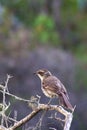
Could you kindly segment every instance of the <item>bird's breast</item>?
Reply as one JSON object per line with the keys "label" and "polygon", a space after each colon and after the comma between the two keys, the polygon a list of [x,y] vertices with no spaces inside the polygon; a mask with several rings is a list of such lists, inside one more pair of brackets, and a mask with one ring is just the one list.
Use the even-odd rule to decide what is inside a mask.
{"label": "bird's breast", "polygon": [[[59,96],[58,95],[52,91],[50,91],[50,90],[45,88],[42,86],[41,87],[41,88],[44,94],[45,95],[50,98],[54,98]],[[48,88],[50,86],[46,87]]]}

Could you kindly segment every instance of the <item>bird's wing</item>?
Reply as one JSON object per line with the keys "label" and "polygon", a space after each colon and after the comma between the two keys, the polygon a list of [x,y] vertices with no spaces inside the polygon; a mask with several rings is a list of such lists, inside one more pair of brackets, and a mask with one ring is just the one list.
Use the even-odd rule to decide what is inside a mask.
{"label": "bird's wing", "polygon": [[56,79],[57,81],[57,78],[52,76],[50,76],[43,81],[44,84],[43,85],[44,89],[49,89],[49,91],[53,91],[55,94],[57,90],[58,91],[59,88],[58,88],[56,84],[57,83]]}
{"label": "bird's wing", "polygon": [[58,93],[59,94],[64,93],[67,97],[68,98],[69,98],[67,92],[66,88],[64,86],[59,79],[54,76],[50,76],[45,80],[44,81],[44,88],[46,89],[50,89],[48,90],[55,92],[53,93]]}
{"label": "bird's wing", "polygon": [[61,87],[62,85],[61,89],[62,91],[67,97],[69,100],[69,97],[66,89],[64,85],[61,83]]}
{"label": "bird's wing", "polygon": [[59,79],[57,77],[57,84],[55,85],[60,86],[61,93],[63,93],[67,96],[68,100],[69,98],[67,91],[65,87]]}

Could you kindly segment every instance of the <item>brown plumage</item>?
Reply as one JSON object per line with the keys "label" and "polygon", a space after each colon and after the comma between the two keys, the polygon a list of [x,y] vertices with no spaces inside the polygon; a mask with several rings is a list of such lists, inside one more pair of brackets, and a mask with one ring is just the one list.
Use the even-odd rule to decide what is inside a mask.
{"label": "brown plumage", "polygon": [[65,107],[71,110],[73,110],[73,108],[69,100],[68,94],[66,89],[59,79],[51,74],[52,73],[47,70],[43,69],[39,70],[35,73],[39,76],[39,77],[41,80],[41,88],[43,92],[47,97],[52,98],[59,97],[60,104]]}

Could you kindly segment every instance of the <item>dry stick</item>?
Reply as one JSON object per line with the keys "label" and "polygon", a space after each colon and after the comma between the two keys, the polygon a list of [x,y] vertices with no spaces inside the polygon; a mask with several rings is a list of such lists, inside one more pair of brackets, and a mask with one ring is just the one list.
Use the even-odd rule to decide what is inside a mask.
{"label": "dry stick", "polygon": [[[47,105],[43,104],[37,104],[39,105],[38,108],[33,111],[31,112],[33,113],[31,113],[27,116],[13,125],[12,127],[8,128],[8,130],[13,130],[17,128],[25,123],[34,117],[39,111],[46,110],[54,110],[58,112],[59,112],[65,116],[65,121],[64,130],[70,130],[71,123],[73,118],[73,113],[71,113],[65,110],[60,106],[59,107],[56,105],[51,105],[45,104]],[[0,86],[1,87],[3,88],[3,92],[1,89],[0,92],[4,93],[3,94],[3,105],[2,114],[3,112],[2,117],[2,122],[1,120],[2,124],[1,122],[2,126],[3,126],[4,121],[5,109],[7,105],[6,106],[5,97],[6,94],[15,98],[16,99],[27,102],[32,102],[29,100],[23,99],[14,95],[9,93],[8,90],[6,93],[7,88],[7,84],[9,80],[10,76],[8,74],[7,77],[8,75],[7,80],[5,84],[5,87]]]}
{"label": "dry stick", "polygon": [[[14,98],[21,101],[28,102],[30,101],[26,99],[24,99],[19,97],[14,95],[14,94],[9,93],[8,89],[6,89],[8,91],[5,91],[5,94]],[[6,88],[7,88],[7,85],[10,78],[13,76],[8,75],[6,75],[9,76],[9,80],[8,77],[7,77],[6,86],[5,84]],[[2,94],[5,87],[2,85],[0,85],[0,88],[3,90],[0,90],[0,91]]]}
{"label": "dry stick", "polygon": [[[3,102],[2,115],[1,123],[2,127],[4,125],[5,115],[4,117],[5,113],[5,108],[7,105],[6,106],[5,94],[7,89],[7,85],[10,78],[10,75],[7,75],[7,79],[5,83],[5,86],[3,88],[3,92],[2,90],[3,94]],[[7,122],[6,123],[7,125]]]}
{"label": "dry stick", "polygon": [[[51,105],[50,108],[47,109],[54,110],[55,110],[59,112],[65,116],[65,121],[64,130],[70,130],[71,123],[73,118],[73,113],[71,113],[67,111],[64,109],[62,108],[64,107],[59,106],[59,107],[55,105]],[[47,110],[46,106],[47,107],[46,105],[42,104],[41,107],[43,107],[45,109],[46,108]],[[74,112],[74,111],[73,110],[73,112]]]}
{"label": "dry stick", "polygon": [[10,117],[6,116],[5,117],[9,120],[14,121],[16,124],[18,121]]}
{"label": "dry stick", "polygon": [[39,109],[37,109],[33,111],[27,116],[21,120],[17,123],[13,124],[15,125],[8,129],[9,130],[14,130],[19,127],[25,123],[29,120],[33,118],[37,113],[41,111],[40,107]]}
{"label": "dry stick", "polygon": [[[18,100],[26,102],[29,102],[29,100],[21,98],[12,94],[8,92],[5,92],[5,94],[10,96]],[[1,93],[4,93],[2,92],[4,91],[0,90]]]}
{"label": "dry stick", "polygon": [[[16,120],[14,121],[14,125],[17,122],[17,111],[16,110],[14,111],[14,118],[13,119]],[[15,121],[16,121],[16,122]]]}
{"label": "dry stick", "polygon": [[59,112],[65,116],[65,121],[64,130],[70,130],[71,123],[73,118],[73,113],[68,112],[60,106],[54,105],[53,105],[39,104],[38,108],[30,113],[30,114],[21,120],[19,121],[15,124],[13,125],[15,126],[10,127],[9,130],[14,130],[22,125],[31,119],[37,114],[39,114],[37,113],[43,110],[54,110],[58,112]]}
{"label": "dry stick", "polygon": [[39,120],[36,125],[32,130],[35,130],[40,129],[41,130],[42,122],[45,115],[47,111],[46,109],[42,114]]}

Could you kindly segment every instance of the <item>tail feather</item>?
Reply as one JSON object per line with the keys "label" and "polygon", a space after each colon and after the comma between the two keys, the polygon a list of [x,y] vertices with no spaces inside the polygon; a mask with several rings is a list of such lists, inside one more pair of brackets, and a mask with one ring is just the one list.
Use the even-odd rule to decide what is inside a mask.
{"label": "tail feather", "polygon": [[73,108],[67,97],[64,93],[61,93],[61,95],[59,97],[61,105],[62,105],[67,108],[71,110],[73,110]]}

